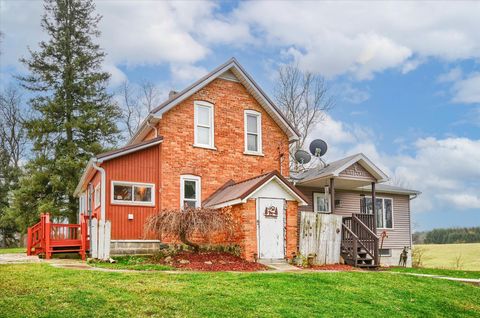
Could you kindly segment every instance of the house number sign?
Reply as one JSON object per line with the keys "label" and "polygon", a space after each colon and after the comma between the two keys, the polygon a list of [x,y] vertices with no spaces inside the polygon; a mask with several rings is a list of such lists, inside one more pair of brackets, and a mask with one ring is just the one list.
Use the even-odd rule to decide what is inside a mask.
{"label": "house number sign", "polygon": [[276,206],[270,206],[265,208],[265,214],[264,212],[265,217],[273,218],[277,218],[278,216],[278,210]]}

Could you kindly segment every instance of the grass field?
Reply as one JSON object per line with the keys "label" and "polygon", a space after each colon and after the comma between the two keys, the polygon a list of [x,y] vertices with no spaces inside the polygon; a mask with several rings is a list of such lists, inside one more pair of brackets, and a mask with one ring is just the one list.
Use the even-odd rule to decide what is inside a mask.
{"label": "grass field", "polygon": [[384,317],[480,317],[480,288],[471,285],[455,282],[387,273],[361,273],[357,272],[317,273],[197,273],[167,274],[160,272],[144,272],[128,273],[87,271],[57,268],[44,264],[24,264],[20,265],[0,265],[0,305],[2,317],[213,317]]}
{"label": "grass field", "polygon": [[459,278],[480,279],[480,271],[458,270],[443,269],[433,268],[411,268],[397,267],[393,267],[389,269],[390,271],[408,273],[413,273],[426,274],[440,276],[452,277]]}
{"label": "grass field", "polygon": [[[467,244],[435,244],[415,245],[415,248],[419,248],[423,250],[422,263],[422,267],[431,268],[441,268],[480,271],[480,243],[471,243]],[[460,257],[459,263],[460,267],[456,266],[458,257]]]}
{"label": "grass field", "polygon": [[21,253],[26,253],[26,249],[25,247],[22,247],[18,248],[0,248],[0,254],[5,254],[16,253],[14,254]]}

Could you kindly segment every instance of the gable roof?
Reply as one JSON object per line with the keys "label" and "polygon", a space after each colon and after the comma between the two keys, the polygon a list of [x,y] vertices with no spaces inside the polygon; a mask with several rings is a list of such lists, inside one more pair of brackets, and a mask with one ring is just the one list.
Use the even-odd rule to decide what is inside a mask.
{"label": "gable roof", "polygon": [[203,201],[202,205],[206,207],[220,207],[244,203],[258,190],[264,185],[273,180],[277,181],[283,188],[299,202],[303,205],[306,205],[308,201],[302,192],[301,192],[279,173],[278,171],[274,170],[274,171],[261,175],[236,183],[232,180],[230,180],[211,195],[210,197]]}
{"label": "gable roof", "polygon": [[209,73],[178,93],[172,96],[157,107],[153,109],[141,125],[133,137],[130,139],[129,144],[131,144],[142,138],[148,131],[148,122],[158,122],[162,115],[210,83],[217,78],[225,78],[221,75],[228,74],[226,77],[231,77],[231,73],[239,80],[259,103],[267,112],[288,136],[290,141],[294,141],[299,139],[300,135],[277,106],[273,102],[253,79],[238,62],[235,58],[231,58],[226,62],[213,70]]}
{"label": "gable roof", "polygon": [[101,163],[110,160],[132,153],[154,146],[159,144],[163,141],[163,137],[159,136],[146,141],[141,142],[133,145],[129,145],[107,152],[102,153],[90,159],[85,168],[74,192],[74,196],[77,196],[81,191],[84,184],[87,180],[88,175],[94,170],[93,163]]}
{"label": "gable roof", "polygon": [[298,180],[297,184],[301,185],[301,184],[306,182],[331,176],[333,177],[338,176],[347,168],[354,164],[358,162],[366,170],[379,182],[384,182],[388,180],[388,176],[382,171],[369,159],[362,153],[360,153],[332,162],[321,168],[312,168],[298,174],[292,175],[292,179]]}

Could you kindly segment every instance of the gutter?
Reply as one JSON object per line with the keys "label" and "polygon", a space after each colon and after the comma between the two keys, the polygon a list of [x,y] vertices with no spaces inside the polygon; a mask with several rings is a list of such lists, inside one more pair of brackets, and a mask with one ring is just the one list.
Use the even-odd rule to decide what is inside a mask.
{"label": "gutter", "polygon": [[101,176],[101,217],[100,219],[105,221],[105,213],[106,193],[106,173],[104,168],[100,167],[97,165],[97,161],[96,160],[92,162],[92,167],[96,170],[100,172]]}

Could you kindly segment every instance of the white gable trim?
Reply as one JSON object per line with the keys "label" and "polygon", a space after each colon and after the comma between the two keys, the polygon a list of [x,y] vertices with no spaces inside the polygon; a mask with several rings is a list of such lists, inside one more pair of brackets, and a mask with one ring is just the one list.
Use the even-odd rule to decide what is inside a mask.
{"label": "white gable trim", "polygon": [[331,173],[335,176],[339,176],[339,174],[352,165],[357,162],[363,166],[367,171],[373,175],[378,182],[384,182],[389,180],[388,176],[381,170],[369,159],[362,153],[360,153]]}
{"label": "white gable trim", "polygon": [[225,202],[219,204],[211,207],[213,209],[217,209],[229,206],[246,203],[249,199],[256,198],[258,193],[263,189],[270,183],[274,182],[280,186],[280,191],[285,192],[283,196],[278,198],[282,199],[291,200],[292,198],[299,203],[300,206],[305,206],[309,204],[303,200],[300,196],[289,188],[281,179],[276,176],[272,176],[271,178],[266,181],[258,188],[243,199],[238,198]]}

